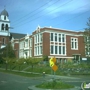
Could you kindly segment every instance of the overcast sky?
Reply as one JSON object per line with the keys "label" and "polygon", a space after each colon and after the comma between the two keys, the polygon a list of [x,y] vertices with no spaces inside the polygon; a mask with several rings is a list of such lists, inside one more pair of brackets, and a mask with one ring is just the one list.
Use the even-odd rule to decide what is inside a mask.
{"label": "overcast sky", "polygon": [[87,22],[89,17],[90,17],[90,0],[0,0],[0,13],[5,8],[7,11],[9,15],[9,18],[11,22],[11,27],[15,28],[10,30],[12,32],[19,33],[32,34],[33,30],[34,32],[39,24],[40,27],[48,27],[52,26],[54,28],[66,29],[69,30],[80,31],[87,27],[86,22]]}

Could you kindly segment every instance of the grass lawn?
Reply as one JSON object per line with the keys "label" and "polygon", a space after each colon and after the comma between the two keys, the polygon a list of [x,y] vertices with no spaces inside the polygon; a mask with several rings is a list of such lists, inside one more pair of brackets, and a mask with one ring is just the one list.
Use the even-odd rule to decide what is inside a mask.
{"label": "grass lawn", "polygon": [[74,86],[72,85],[67,84],[61,81],[56,81],[54,80],[50,82],[45,82],[41,84],[36,86],[37,88],[50,89],[65,89],[74,88]]}
{"label": "grass lawn", "polygon": [[13,71],[7,70],[1,70],[0,68],[0,72],[8,73],[18,75],[28,77],[42,77],[42,75],[40,74],[26,73],[25,73],[17,71]]}
{"label": "grass lawn", "polygon": [[[52,76],[54,72],[53,71],[51,67],[47,65],[48,66],[44,65],[39,65],[41,66],[37,65],[34,65],[32,69],[32,66],[27,64],[23,64],[23,65],[18,66],[20,65],[11,65],[13,66],[8,65],[7,69],[15,70],[22,71],[23,70],[27,72],[33,72],[42,74],[44,72],[47,74],[52,74]],[[85,72],[85,70],[81,72],[82,71],[76,72],[74,69],[73,71],[71,70],[68,71],[69,68],[64,69],[66,68],[58,68],[58,70],[54,73],[57,75],[61,75],[61,76],[65,75],[66,77],[66,75],[70,76],[71,75],[72,76],[77,75],[75,76],[80,75],[85,75],[89,76],[90,75],[90,71],[87,72],[89,73]],[[7,67],[5,66],[7,65],[3,64],[1,65],[0,66],[0,67],[5,69]],[[74,67],[74,66],[73,65],[73,67]]]}

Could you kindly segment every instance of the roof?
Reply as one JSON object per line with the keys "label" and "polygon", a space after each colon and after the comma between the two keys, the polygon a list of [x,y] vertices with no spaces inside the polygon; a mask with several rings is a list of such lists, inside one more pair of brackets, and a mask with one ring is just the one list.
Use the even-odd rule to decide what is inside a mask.
{"label": "roof", "polygon": [[62,29],[49,27],[42,27],[44,28],[40,28],[38,31],[38,29],[33,32],[32,34],[35,34],[40,31],[41,32],[42,31],[46,31],[44,30],[49,31],[52,32],[50,31],[60,32],[73,34],[83,34],[83,32],[70,30]]}
{"label": "roof", "polygon": [[2,15],[9,16],[8,12],[4,9],[1,13],[0,15]]}
{"label": "roof", "polygon": [[22,38],[26,36],[26,34],[16,33],[10,33],[11,37],[15,38],[13,39],[18,39]]}

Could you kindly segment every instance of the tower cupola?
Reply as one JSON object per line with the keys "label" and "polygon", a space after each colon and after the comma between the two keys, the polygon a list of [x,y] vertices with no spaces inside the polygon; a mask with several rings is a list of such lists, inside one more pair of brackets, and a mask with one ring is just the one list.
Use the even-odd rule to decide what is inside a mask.
{"label": "tower cupola", "polygon": [[1,13],[0,15],[3,15],[8,17],[9,16],[8,12],[4,9]]}
{"label": "tower cupola", "polygon": [[0,33],[3,33],[5,36],[5,34],[8,35],[10,34],[8,34],[10,30],[9,26],[10,28],[10,24],[9,15],[8,13],[5,8],[2,12],[1,10],[0,17],[0,30],[1,32]]}
{"label": "tower cupola", "polygon": [[5,21],[9,21],[9,18],[8,20],[9,15],[7,11],[6,10],[5,8],[0,14],[0,20]]}

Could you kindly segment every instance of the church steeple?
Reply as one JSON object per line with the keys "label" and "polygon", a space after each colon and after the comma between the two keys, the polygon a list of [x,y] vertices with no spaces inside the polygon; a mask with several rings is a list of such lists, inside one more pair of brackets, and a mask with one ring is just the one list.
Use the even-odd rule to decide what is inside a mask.
{"label": "church steeple", "polygon": [[1,43],[0,48],[4,48],[7,44],[9,42],[10,32],[10,24],[9,15],[5,8],[3,9],[5,10],[1,11],[0,16],[0,41]]}
{"label": "church steeple", "polygon": [[[9,32],[10,22],[8,16],[9,18],[9,15],[7,11],[6,10],[5,8],[0,14],[0,31],[2,31],[4,33],[8,32],[7,33]],[[8,33],[8,35],[9,35],[9,34]]]}

